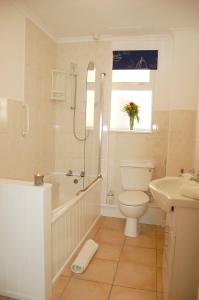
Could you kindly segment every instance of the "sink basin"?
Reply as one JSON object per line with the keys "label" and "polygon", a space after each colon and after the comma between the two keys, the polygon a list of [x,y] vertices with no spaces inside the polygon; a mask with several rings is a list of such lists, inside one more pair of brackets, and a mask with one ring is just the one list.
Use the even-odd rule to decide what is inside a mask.
{"label": "sink basin", "polygon": [[165,212],[169,212],[172,208],[173,207],[186,207],[199,208],[199,200],[198,200],[184,196],[181,193],[181,189],[182,185],[187,184],[191,184],[191,181],[182,177],[165,177],[163,178],[157,179],[152,181],[149,186],[150,188],[151,193],[155,201],[161,209],[165,211]]}

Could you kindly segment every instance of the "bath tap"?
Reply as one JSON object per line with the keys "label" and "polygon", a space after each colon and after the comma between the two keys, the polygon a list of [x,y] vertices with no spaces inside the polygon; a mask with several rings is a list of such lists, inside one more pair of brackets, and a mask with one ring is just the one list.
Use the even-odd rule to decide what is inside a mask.
{"label": "bath tap", "polygon": [[84,177],[85,176],[85,172],[83,171],[80,172],[80,177]]}
{"label": "bath tap", "polygon": [[73,175],[73,171],[69,169],[69,171],[64,175],[68,176],[72,176]]}
{"label": "bath tap", "polygon": [[82,171],[79,173],[73,173],[73,171],[72,170],[68,170],[68,172],[64,174],[66,175],[64,176],[68,176],[81,177],[85,177],[85,173],[86,172]]}

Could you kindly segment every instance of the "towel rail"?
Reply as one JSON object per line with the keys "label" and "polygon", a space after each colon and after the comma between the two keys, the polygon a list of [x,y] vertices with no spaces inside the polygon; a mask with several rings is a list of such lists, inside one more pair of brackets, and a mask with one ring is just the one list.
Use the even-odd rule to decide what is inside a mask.
{"label": "towel rail", "polygon": [[98,179],[103,178],[101,174],[99,174],[92,182],[83,189],[79,191],[78,191],[76,195],[78,195],[83,192],[87,191]]}

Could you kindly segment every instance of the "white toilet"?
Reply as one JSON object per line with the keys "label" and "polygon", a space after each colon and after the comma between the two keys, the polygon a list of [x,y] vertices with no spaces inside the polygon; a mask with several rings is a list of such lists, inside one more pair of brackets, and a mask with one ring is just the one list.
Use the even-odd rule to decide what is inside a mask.
{"label": "white toilet", "polygon": [[124,234],[130,237],[136,237],[138,234],[138,219],[146,212],[148,205],[149,200],[149,196],[145,193],[148,189],[149,183],[151,179],[154,166],[152,161],[144,160],[146,161],[139,161],[123,162],[120,164],[121,174],[121,178],[122,184],[124,191],[120,193],[118,197],[119,201],[119,208],[121,212],[126,218],[126,222]]}

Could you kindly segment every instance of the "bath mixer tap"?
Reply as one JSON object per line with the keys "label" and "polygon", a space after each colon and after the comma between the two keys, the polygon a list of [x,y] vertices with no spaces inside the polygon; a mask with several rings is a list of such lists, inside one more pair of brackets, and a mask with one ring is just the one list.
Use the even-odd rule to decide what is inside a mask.
{"label": "bath mixer tap", "polygon": [[73,171],[69,169],[69,171],[64,175],[68,176],[72,176],[73,175]]}
{"label": "bath mixer tap", "polygon": [[84,177],[85,176],[85,172],[83,171],[80,172],[80,177]]}
{"label": "bath mixer tap", "polygon": [[75,173],[71,170],[69,169],[67,173],[65,173],[65,176],[69,176],[80,177],[85,177],[85,173],[86,172],[82,171],[79,173]]}

